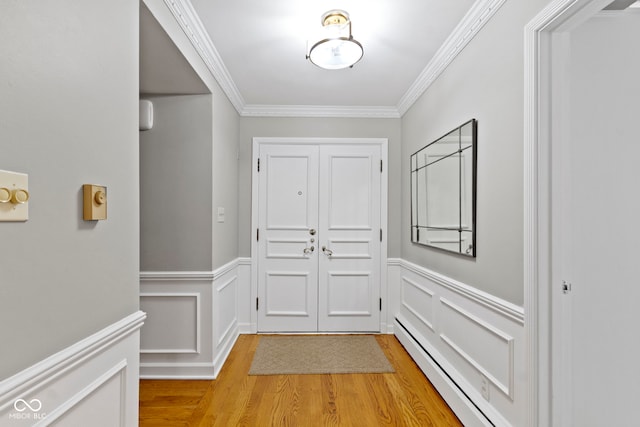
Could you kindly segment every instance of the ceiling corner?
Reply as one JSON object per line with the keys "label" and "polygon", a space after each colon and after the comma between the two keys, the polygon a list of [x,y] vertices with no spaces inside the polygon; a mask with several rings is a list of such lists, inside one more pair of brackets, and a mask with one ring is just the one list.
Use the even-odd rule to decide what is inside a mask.
{"label": "ceiling corner", "polygon": [[404,115],[418,99],[441,74],[446,68],[499,9],[504,4],[506,0],[477,0],[469,11],[438,50],[434,56],[400,100],[397,106],[400,117]]}

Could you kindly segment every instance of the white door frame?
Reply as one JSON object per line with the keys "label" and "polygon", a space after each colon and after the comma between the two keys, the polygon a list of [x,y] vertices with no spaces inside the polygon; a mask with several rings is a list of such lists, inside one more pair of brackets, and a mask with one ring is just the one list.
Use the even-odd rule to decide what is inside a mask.
{"label": "white door frame", "polygon": [[559,147],[569,124],[561,117],[567,113],[566,97],[558,84],[568,77],[566,70],[556,60],[563,58],[558,52],[568,53],[567,37],[569,32],[603,9],[612,0],[554,0],[537,15],[525,28],[524,65],[525,100],[524,135],[524,290],[525,325],[528,382],[527,417],[529,426],[559,426],[567,403],[562,399],[570,392],[568,382],[555,372],[563,363],[561,346],[553,342],[562,327],[563,312],[558,297],[560,284],[553,281],[551,223],[558,219],[552,209],[552,188],[559,183],[551,181],[551,175],[559,173],[557,162],[552,165],[551,154],[560,152]]}
{"label": "white door frame", "polygon": [[256,239],[256,232],[259,223],[258,200],[259,177],[257,173],[257,165],[261,144],[273,144],[282,145],[286,144],[299,145],[303,144],[320,145],[338,145],[342,144],[357,145],[376,145],[381,147],[381,156],[383,163],[380,201],[382,209],[380,215],[383,236],[381,244],[380,269],[380,295],[383,301],[380,316],[380,333],[390,333],[393,322],[388,319],[388,311],[389,301],[387,279],[387,264],[388,201],[388,138],[322,138],[306,137],[302,138],[290,137],[254,137],[252,148],[252,182],[251,227],[251,272],[250,309],[250,332],[257,333],[257,311],[255,307],[255,302],[258,295],[258,243]]}

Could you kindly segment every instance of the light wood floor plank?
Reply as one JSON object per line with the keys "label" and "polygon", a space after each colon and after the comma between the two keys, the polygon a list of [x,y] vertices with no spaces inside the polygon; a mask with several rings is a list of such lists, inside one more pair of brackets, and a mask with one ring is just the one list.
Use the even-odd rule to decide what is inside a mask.
{"label": "light wood floor plank", "polygon": [[376,339],[396,371],[395,373],[373,374],[293,375],[249,376],[248,373],[260,336],[256,335],[240,335],[216,381],[142,380],[140,384],[140,426],[160,427],[165,426],[222,426],[299,426],[461,426],[461,424],[393,335],[377,335]]}

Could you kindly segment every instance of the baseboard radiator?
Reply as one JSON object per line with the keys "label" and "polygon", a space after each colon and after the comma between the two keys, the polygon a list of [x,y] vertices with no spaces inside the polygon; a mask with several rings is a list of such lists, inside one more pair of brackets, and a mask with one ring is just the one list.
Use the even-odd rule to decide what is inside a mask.
{"label": "baseboard radiator", "polygon": [[522,308],[420,266],[401,260],[393,270],[389,278],[398,292],[394,330],[396,336],[465,426],[517,426],[526,424],[526,352],[524,336],[524,313]]}

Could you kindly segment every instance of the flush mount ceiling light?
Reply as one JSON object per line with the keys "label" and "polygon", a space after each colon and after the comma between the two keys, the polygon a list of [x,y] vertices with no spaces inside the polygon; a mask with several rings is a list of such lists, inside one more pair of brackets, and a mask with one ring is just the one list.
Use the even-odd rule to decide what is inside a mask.
{"label": "flush mount ceiling light", "polygon": [[322,15],[321,22],[323,27],[322,34],[317,41],[308,41],[309,48],[306,58],[319,67],[330,70],[336,70],[351,67],[361,59],[363,55],[363,47],[358,41],[354,39],[351,33],[351,21],[348,13],[342,10],[331,10]]}

